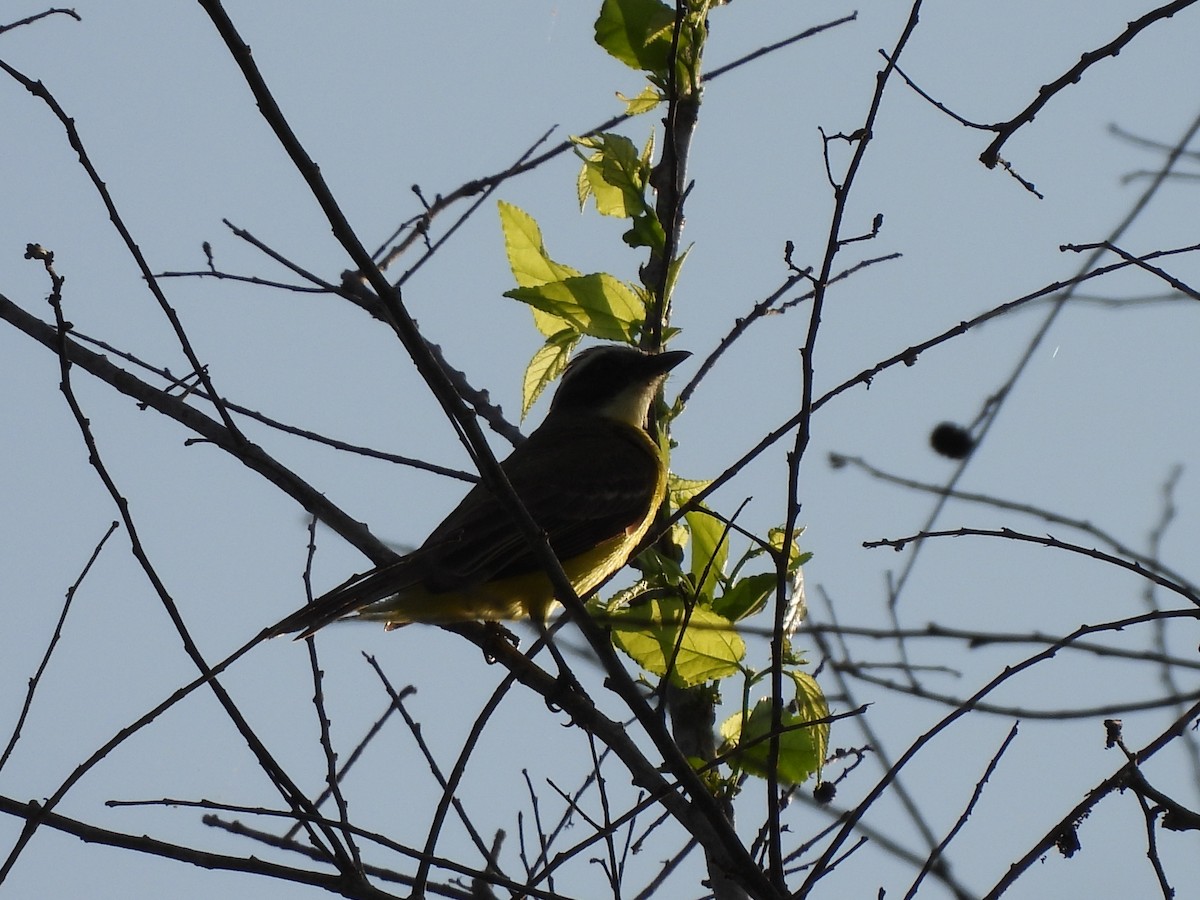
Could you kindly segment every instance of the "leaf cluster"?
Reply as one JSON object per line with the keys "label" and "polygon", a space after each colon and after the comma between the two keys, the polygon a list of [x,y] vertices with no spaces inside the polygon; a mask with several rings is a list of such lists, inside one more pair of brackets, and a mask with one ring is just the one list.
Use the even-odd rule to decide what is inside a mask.
{"label": "leaf cluster", "polygon": [[[764,540],[757,539],[730,565],[730,524],[694,498],[710,483],[670,476],[666,513],[677,520],[663,538],[642,552],[636,563],[642,574],[636,583],[608,598],[592,597],[588,610],[609,628],[615,646],[635,662],[645,675],[686,690],[708,684],[716,698],[718,686],[739,677],[740,708],[720,725],[721,758],[732,774],[766,775],[773,702],[770,697],[753,702],[749,694],[768,675],[747,663],[747,646],[738,628],[775,601],[786,604],[784,644],[804,617],[802,566],[809,557],[791,540],[785,548],[782,529],[773,529]],[[586,274],[551,257],[536,219],[516,206],[501,201],[499,211],[506,252],[517,286],[504,294],[527,305],[545,342],[526,368],[522,393],[522,417],[563,370],[582,337],[639,345],[647,338],[650,310],[666,310],[687,251],[668,263],[664,302],[654,304],[648,287],[603,272]],[[605,0],[595,27],[596,40],[611,56],[646,74],[648,84],[626,109],[641,112],[670,97],[699,99],[700,61],[711,2],[690,2],[683,17],[658,0]],[[601,132],[572,139],[582,164],[575,185],[581,209],[591,200],[599,214],[628,221],[623,243],[662,259],[667,253],[666,231],[656,204],[653,131],[640,147],[623,135]],[[785,673],[795,693],[782,712],[776,771],[781,783],[802,783],[820,770],[828,744],[828,706],[817,682],[799,668],[804,662],[787,649]],[[663,432],[680,409],[659,407],[656,423]],[[660,321],[658,332],[667,338],[679,333]],[[666,457],[671,444],[665,433],[658,439]]]}

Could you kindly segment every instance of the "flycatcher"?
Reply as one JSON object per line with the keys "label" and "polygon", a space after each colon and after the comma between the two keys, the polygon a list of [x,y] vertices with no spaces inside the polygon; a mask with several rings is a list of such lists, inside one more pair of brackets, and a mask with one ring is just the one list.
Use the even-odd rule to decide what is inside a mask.
{"label": "flycatcher", "polygon": [[[666,467],[657,444],[645,431],[649,407],[667,373],[691,354],[682,350],[648,354],[628,346],[610,345],[583,350],[567,367],[544,422],[500,464],[522,504],[545,534],[577,594],[583,598],[623,566],[643,539],[666,493]],[[333,621],[351,615],[396,626],[416,622],[443,624],[474,620],[491,621],[531,617],[543,622],[555,605],[553,586],[525,537],[519,531],[505,507],[482,483],[474,487],[419,548],[397,561],[352,578],[276,624],[273,634],[300,631],[305,637]]]}

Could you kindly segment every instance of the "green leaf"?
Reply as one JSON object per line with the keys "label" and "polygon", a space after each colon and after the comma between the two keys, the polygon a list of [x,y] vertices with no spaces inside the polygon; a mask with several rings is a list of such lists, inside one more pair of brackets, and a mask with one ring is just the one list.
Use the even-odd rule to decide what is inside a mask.
{"label": "green leaf", "polygon": [[577,199],[581,213],[585,210],[587,201],[592,193],[591,182],[589,176],[589,167],[585,161],[585,165],[581,167],[577,175],[576,183],[577,195]]}
{"label": "green leaf", "polygon": [[689,512],[685,516],[691,535],[689,570],[698,592],[707,604],[711,604],[719,578],[723,574],[728,552],[728,545],[724,524],[705,512],[703,506],[699,511]]}
{"label": "green leaf", "polygon": [[651,85],[645,85],[640,93],[631,99],[617,91],[617,96],[625,105],[625,116],[636,116],[653,110],[665,99],[662,94]]}
{"label": "green leaf", "polygon": [[620,590],[611,597],[606,599],[602,597],[599,593],[595,593],[585,601],[585,606],[588,612],[592,617],[604,622],[608,621],[611,611],[621,609],[632,604],[641,596],[648,591],[653,589],[650,583],[643,577],[629,587]]}
{"label": "green leaf", "polygon": [[603,215],[618,218],[633,218],[644,206],[641,194],[631,191],[627,185],[609,183],[605,176],[603,162],[597,155],[585,160],[581,175],[587,182],[587,194],[581,193],[581,210],[589,195],[594,198],[597,211]]}
{"label": "green leaf", "polygon": [[[683,580],[684,576],[680,561],[659,551],[654,545],[641,552],[636,559],[636,566],[643,574],[643,578],[660,587],[665,586],[678,587]],[[680,528],[684,540],[686,540],[686,530]],[[677,535],[673,526],[672,536]]]}
{"label": "green leaf", "polygon": [[618,60],[635,69],[653,73],[665,73],[668,67],[675,11],[658,0],[604,0],[595,25],[595,39],[597,44]]}
{"label": "green leaf", "polygon": [[760,611],[775,592],[777,580],[775,572],[765,572],[747,576],[738,580],[720,597],[714,601],[713,608],[715,612],[735,622],[740,621]]}
{"label": "green leaf", "polygon": [[[796,687],[796,696],[795,700],[798,720],[805,722],[812,722],[829,717],[830,713],[828,702],[819,684],[814,677],[806,672],[795,670],[790,670],[785,673],[791,676]],[[819,772],[828,753],[828,742],[831,725],[827,722],[810,727],[815,744],[816,762],[815,771]]]}
{"label": "green leaf", "polygon": [[644,196],[649,168],[643,161],[632,141],[622,135],[603,133],[584,137],[570,138],[575,145],[595,150],[593,154],[584,158],[584,163],[577,189],[582,209],[589,195],[595,198],[597,210],[604,215],[621,218],[632,218],[646,213],[648,209]]}
{"label": "green leaf", "polygon": [[580,275],[578,270],[556,262],[550,258],[544,246],[541,231],[535,220],[517,206],[501,201],[498,207],[509,265],[519,286],[529,287]]}
{"label": "green leaf", "polygon": [[673,297],[673,293],[681,270],[683,265],[691,251],[693,245],[689,245],[684,251],[673,259],[668,267],[668,276],[665,288],[666,296],[669,300]]}
{"label": "green leaf", "polygon": [[632,227],[622,235],[622,239],[630,248],[647,247],[660,253],[665,245],[665,232],[656,215],[648,213],[635,217],[632,221]]}
{"label": "green leaf", "polygon": [[[506,254],[515,279],[521,287],[530,287],[579,275],[578,270],[552,260],[545,249],[540,229],[535,220],[517,206],[500,201],[498,207],[505,243]],[[570,327],[566,320],[536,307],[531,307],[536,328],[545,336],[552,337]]]}
{"label": "green leaf", "polygon": [[[788,572],[792,573],[811,558],[811,553],[802,553],[794,538],[803,533],[803,528],[797,528],[794,532],[793,539],[788,548]],[[778,527],[769,529],[767,541],[777,552],[783,550],[783,542],[784,530]]]}
{"label": "green leaf", "polygon": [[[617,610],[610,614],[614,643],[643,668],[659,676],[666,674],[668,661],[675,659],[670,674],[671,681],[678,686],[687,687],[727,677],[738,671],[738,664],[745,654],[745,644],[728,620],[700,607],[693,608],[681,640],[679,636],[685,613],[684,602],[676,596],[639,603],[634,607]],[[680,650],[674,653],[677,642]]]}
{"label": "green leaf", "polygon": [[[681,552],[688,544],[690,540],[690,533],[685,523],[681,521],[676,521],[671,525],[668,533],[668,537],[670,544],[678,548]],[[680,576],[682,579],[682,569],[677,561],[676,565],[680,572]]]}
{"label": "green leaf", "polygon": [[[809,674],[796,671],[788,671],[796,687],[796,700],[782,711],[777,774],[780,781],[789,784],[800,784],[819,772],[827,754],[829,730],[828,723],[805,725],[829,716],[828,704],[818,684]],[[720,732],[725,741],[718,752],[729,755],[731,765],[753,775],[765,778],[768,770],[772,703],[768,697],[757,702],[747,718],[742,712],[734,714],[722,724]]]}
{"label": "green leaf", "polygon": [[668,486],[669,497],[673,508],[678,508],[687,502],[711,484],[711,480],[685,479],[671,473],[669,477]]}
{"label": "green leaf", "polygon": [[607,273],[598,273],[512,289],[504,294],[560,319],[568,326],[576,331],[601,339],[632,343],[644,320],[646,310],[635,293],[626,285]]}
{"label": "green leaf", "polygon": [[[569,360],[571,352],[580,339],[580,334],[573,329],[568,328],[560,331],[549,338],[543,347],[536,352],[525,370],[522,387],[522,401],[521,418],[523,419],[546,387],[561,375]],[[546,315],[536,309],[537,314]]]}

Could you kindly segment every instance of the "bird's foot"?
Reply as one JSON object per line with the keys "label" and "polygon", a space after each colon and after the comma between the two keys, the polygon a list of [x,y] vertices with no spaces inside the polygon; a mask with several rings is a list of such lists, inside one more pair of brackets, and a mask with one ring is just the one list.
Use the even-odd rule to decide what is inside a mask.
{"label": "bird's foot", "polygon": [[[571,697],[587,699],[587,695],[577,679],[569,669],[560,666],[558,675],[550,692],[545,695],[545,704],[551,712],[563,711],[565,703],[575,706],[569,702]],[[574,723],[574,717],[572,721],[567,723],[568,727]]]}
{"label": "bird's foot", "polygon": [[484,649],[485,658],[488,664],[494,664],[499,659],[499,653],[489,648],[495,646],[499,650],[501,641],[514,649],[518,649],[520,645],[520,639],[515,633],[499,622],[489,621],[483,623],[485,640]]}

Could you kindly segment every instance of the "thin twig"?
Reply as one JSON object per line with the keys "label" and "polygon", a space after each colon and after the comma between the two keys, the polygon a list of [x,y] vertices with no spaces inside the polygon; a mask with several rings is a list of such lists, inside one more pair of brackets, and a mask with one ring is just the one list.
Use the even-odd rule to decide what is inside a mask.
{"label": "thin twig", "polygon": [[29,679],[25,699],[9,740],[4,750],[0,755],[0,770],[2,770],[18,741],[32,704],[35,693],[52,655],[61,637],[62,631],[74,597],[107,541],[115,532],[120,524],[114,520],[98,542],[74,583],[68,589],[55,627],[42,658],[34,674]]}
{"label": "thin twig", "polygon": [[[843,233],[851,192],[869,146],[886,87],[894,70],[895,61],[901,56],[918,23],[922,0],[913,0],[908,16],[885,65],[876,75],[876,84],[862,126],[848,138],[855,148],[840,180],[832,178],[834,201],[823,260],[815,279],[807,332],[801,355],[801,400],[796,419],[794,443],[788,456],[787,508],[781,543],[786,547],[793,541],[800,512],[800,468],[811,438],[812,415],[817,409],[815,401],[815,355],[825,301],[836,258],[847,242]],[[767,767],[768,865],[773,884],[782,888],[784,884],[780,791],[777,766],[781,750],[779,737],[783,712],[783,673],[787,648],[785,625],[788,606],[787,589],[789,580],[785,560],[776,560],[778,581],[773,613],[770,677],[772,705]]]}
{"label": "thin twig", "polygon": [[[977,450],[964,458],[946,481],[946,491],[952,491],[964,476],[968,466],[981,455],[978,451],[1006,403],[1060,314],[1082,283],[1102,274],[1117,270],[1109,266],[1098,265],[1104,251],[1097,249],[1088,255],[1080,265],[1075,276],[1061,283],[1058,289],[1036,293],[1006,306],[1012,310],[1028,300],[1043,296],[1057,295],[1006,379],[985,399],[978,419],[979,427],[975,432]],[[1200,129],[1200,116],[1196,116],[1166,158],[1158,177],[1142,192],[1126,214],[1105,239],[1115,245],[1154,197]],[[921,554],[922,545],[918,544],[908,556],[890,592],[889,604],[896,605]],[[941,497],[933,505],[920,530],[927,531],[934,527],[947,501],[946,497]],[[1144,261],[1159,258],[1155,253],[1140,258]],[[1195,247],[1189,247],[1180,252],[1191,252]]]}
{"label": "thin twig", "polygon": [[[206,683],[253,753],[260,766],[284,799],[296,811],[317,812],[254,731],[217,678],[217,674],[204,658],[194,641],[173,598],[158,574],[146,551],[128,505],[104,463],[88,419],[74,393],[71,377],[72,362],[67,352],[69,325],[64,316],[61,291],[64,279],[55,271],[53,253],[35,245],[29,245],[25,256],[41,261],[52,281],[50,303],[55,315],[61,390],[79,429],[91,464],[117,508],[130,542],[130,548],[182,641],[185,652],[201,674],[201,683]],[[325,828],[321,836],[310,829],[309,836],[349,878],[350,860],[335,831]],[[0,882],[7,876],[38,827],[45,820],[43,815],[30,817],[0,870]],[[77,768],[60,786],[42,808],[43,813],[49,812],[97,759],[94,755],[90,761]],[[264,631],[251,645],[266,635]]]}
{"label": "thin twig", "polygon": [[104,181],[94,167],[73,119],[69,116],[42,82],[30,79],[0,59],[1,68],[47,106],[59,121],[66,133],[70,144],[107,211],[109,218],[170,325],[185,356],[204,385],[218,416],[234,440],[245,444],[245,438],[238,430],[192,346],[178,316],[166,297],[115,204]]}
{"label": "thin twig", "polygon": [[1006,528],[992,529],[961,528],[942,531],[921,532],[906,537],[863,542],[864,548],[890,547],[900,551],[907,543],[931,538],[972,536],[995,537],[1060,549],[1092,558],[1125,569],[1141,576],[1164,588],[1180,595],[1196,606],[1200,606],[1200,596],[1194,590],[1144,566],[1140,563],[1097,550],[1057,539],[1049,535],[1033,535]]}
{"label": "thin twig", "polygon": [[52,15],[59,14],[66,15],[73,18],[77,21],[82,21],[82,17],[73,9],[56,8],[52,8],[5,25],[0,25],[0,34],[16,28],[31,24],[41,19]]}
{"label": "thin twig", "polygon": [[[365,877],[362,861],[358,846],[349,830],[350,821],[347,801],[340,787],[337,759],[331,735],[331,724],[327,713],[323,689],[324,674],[320,666],[314,635],[309,635],[306,640],[313,685],[313,703],[319,726],[319,744],[324,754],[326,765],[326,790],[333,797],[346,846],[356,871],[360,877]],[[317,518],[313,515],[308,522],[308,542],[304,575],[306,593],[311,603],[313,595],[310,577],[316,550],[316,536]]]}
{"label": "thin twig", "polygon": [[980,156],[980,160],[989,168],[993,168],[1000,161],[999,154],[1003,145],[1020,127],[1033,121],[1036,115],[1055,95],[1069,86],[1079,82],[1087,69],[1103,59],[1117,56],[1139,33],[1150,25],[1167,18],[1194,4],[1198,0],[1174,0],[1128,23],[1126,29],[1110,42],[1094,50],[1083,53],[1077,63],[1057,78],[1043,85],[1038,89],[1037,96],[1026,108],[1007,121],[991,126],[997,133],[996,137]]}
{"label": "thin twig", "polygon": [[[1079,628],[1044,650],[1007,667],[982,687],[963,704],[949,713],[912,743],[864,798],[843,820],[838,833],[814,865],[799,892],[802,897],[810,892],[816,882],[828,873],[832,862],[842,844],[849,838],[866,812],[883,794],[907,764],[932,740],[969,712],[974,706],[995,690],[1023,672],[1053,657],[1061,648],[1082,637],[1110,631],[1120,631],[1148,621],[1149,617],[1142,615]],[[1193,716],[1200,708],[1198,704],[1188,712]],[[1172,727],[1182,727],[1183,718]]]}
{"label": "thin twig", "polygon": [[1074,839],[1077,828],[1099,802],[1111,793],[1124,787],[1142,764],[1173,742],[1183,731],[1192,726],[1193,721],[1200,713],[1200,702],[1186,711],[1152,741],[1140,750],[1133,753],[1131,758],[1112,775],[1087,792],[1085,798],[1064,816],[1024,855],[1012,864],[1002,878],[983,896],[982,900],[997,900],[1026,871],[1061,841]]}
{"label": "thin twig", "polygon": [[1140,553],[1111,534],[1088,521],[1064,515],[1032,504],[1022,503],[984,494],[948,489],[940,485],[907,478],[889,473],[874,466],[862,458],[830,453],[831,465],[836,468],[846,465],[853,465],[875,478],[904,487],[961,501],[1030,515],[1051,523],[1063,525],[1079,530],[1108,544],[1116,554],[1135,561],[1196,592],[1200,589],[1180,573],[1164,565],[1156,553]]}
{"label": "thin twig", "polygon": [[[364,652],[363,656],[375,672],[389,697],[389,710],[395,710],[399,712],[436,781],[445,792],[448,787],[448,782],[424,738],[420,724],[413,719],[404,702],[405,696],[415,693],[416,689],[410,686],[398,693],[392,685],[375,657]],[[485,859],[490,859],[490,849],[470,819],[455,792],[449,791],[453,806],[469,836]],[[491,864],[497,873],[502,873],[494,860]]]}

